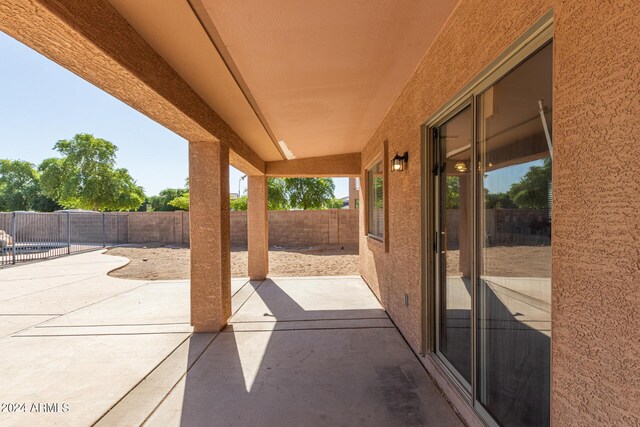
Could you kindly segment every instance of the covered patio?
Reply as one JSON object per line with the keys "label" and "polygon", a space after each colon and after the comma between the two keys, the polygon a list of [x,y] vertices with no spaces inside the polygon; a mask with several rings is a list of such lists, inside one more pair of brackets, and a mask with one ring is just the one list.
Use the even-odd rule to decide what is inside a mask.
{"label": "covered patio", "polygon": [[[190,282],[123,282],[103,275],[117,263],[96,253],[0,272],[3,320],[1,349],[2,401],[46,399],[73,403],[69,412],[49,415],[65,423],[209,424],[214,413],[222,425],[456,424],[459,420],[423,370],[423,364],[467,425],[638,425],[640,421],[639,256],[640,94],[640,1],[487,0],[356,1],[88,0],[5,0],[0,3],[1,30],[182,137],[189,147]],[[296,279],[269,277],[268,182],[269,177],[359,177],[359,277]],[[248,281],[232,281],[230,265],[229,166],[247,175]],[[6,415],[8,424],[43,415],[14,413]],[[524,271],[521,266],[540,267],[536,275]]]}
{"label": "covered patio", "polygon": [[189,318],[189,281],[165,281],[149,282],[114,279],[105,273],[126,264],[126,258],[109,256],[98,251],[0,270],[0,282],[13,284],[0,289],[0,377],[0,402],[25,403],[24,410],[0,414],[2,425],[144,425],[461,425],[460,421],[365,283],[357,276],[331,277],[275,278],[259,281],[232,279],[232,314],[227,327],[218,333],[194,334]]}

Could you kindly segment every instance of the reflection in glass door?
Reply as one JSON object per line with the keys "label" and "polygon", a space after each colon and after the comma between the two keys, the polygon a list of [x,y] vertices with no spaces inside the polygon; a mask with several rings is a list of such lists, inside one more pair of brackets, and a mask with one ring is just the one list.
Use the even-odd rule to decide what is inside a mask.
{"label": "reflection in glass door", "polygon": [[477,294],[478,298],[478,399],[485,409],[503,425],[524,426],[549,425],[551,309],[551,196],[552,158],[551,123],[552,103],[552,47],[550,43],[477,97],[478,144],[477,149],[479,165],[477,176],[478,192],[484,196],[478,198]]}
{"label": "reflection in glass door", "polygon": [[470,388],[471,380],[471,330],[472,242],[471,238],[472,224],[473,191],[472,182],[472,129],[473,122],[472,107],[469,105],[437,128],[436,156],[440,171],[437,181],[438,213],[436,223],[437,237],[438,301],[439,324],[437,339],[438,351],[445,361],[452,366],[464,385]]}
{"label": "reflection in glass door", "polygon": [[504,426],[542,426],[550,424],[551,284],[551,218],[553,146],[552,131],[552,43],[547,43],[492,85],[486,84],[471,94],[471,99],[454,113],[433,125],[433,189],[434,205],[433,228],[435,247],[434,269],[436,318],[435,353],[474,402],[474,406],[484,417]]}

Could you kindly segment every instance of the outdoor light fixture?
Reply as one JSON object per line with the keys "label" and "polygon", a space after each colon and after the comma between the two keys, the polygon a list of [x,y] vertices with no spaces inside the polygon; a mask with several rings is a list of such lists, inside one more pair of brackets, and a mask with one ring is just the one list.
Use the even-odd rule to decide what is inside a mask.
{"label": "outdoor light fixture", "polygon": [[460,173],[466,173],[468,169],[466,163],[464,162],[456,162],[454,166],[455,170]]}
{"label": "outdoor light fixture", "polygon": [[401,156],[396,152],[395,156],[392,160],[392,171],[403,171],[408,161],[408,152],[405,152],[403,156]]}

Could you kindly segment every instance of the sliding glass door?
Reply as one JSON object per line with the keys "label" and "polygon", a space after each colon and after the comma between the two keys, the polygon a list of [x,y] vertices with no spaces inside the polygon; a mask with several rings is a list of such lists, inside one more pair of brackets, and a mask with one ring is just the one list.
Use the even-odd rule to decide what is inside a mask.
{"label": "sliding glass door", "polygon": [[436,319],[435,352],[480,413],[501,425],[516,426],[547,426],[550,421],[551,265],[551,218],[553,146],[552,133],[552,44],[548,43],[490,85],[486,85],[455,111],[432,127],[434,167],[434,263]]}
{"label": "sliding glass door", "polygon": [[545,425],[549,423],[551,304],[551,205],[552,150],[551,129],[552,93],[552,46],[548,45],[477,97],[478,146],[478,216],[477,281],[478,303],[478,399],[494,418],[506,425]]}
{"label": "sliding glass door", "polygon": [[439,316],[437,340],[437,348],[442,358],[465,386],[470,389],[471,379],[471,334],[472,240],[471,240],[473,196],[472,177],[472,151],[473,119],[472,106],[468,105],[459,112],[439,126],[435,133],[437,137],[436,152],[440,171],[438,175],[437,196],[438,213],[436,226],[437,240],[437,273],[440,284],[438,288],[438,310]]}

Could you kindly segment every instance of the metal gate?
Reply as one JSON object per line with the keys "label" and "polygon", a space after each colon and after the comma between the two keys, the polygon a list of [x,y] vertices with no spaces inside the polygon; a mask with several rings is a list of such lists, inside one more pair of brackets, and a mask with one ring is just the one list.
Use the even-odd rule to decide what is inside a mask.
{"label": "metal gate", "polygon": [[116,213],[62,211],[50,213],[30,212],[10,212],[0,213],[0,267],[26,262],[51,258],[81,252],[93,250],[104,247],[108,244],[119,243],[120,229],[128,226],[128,218],[126,214]]}

